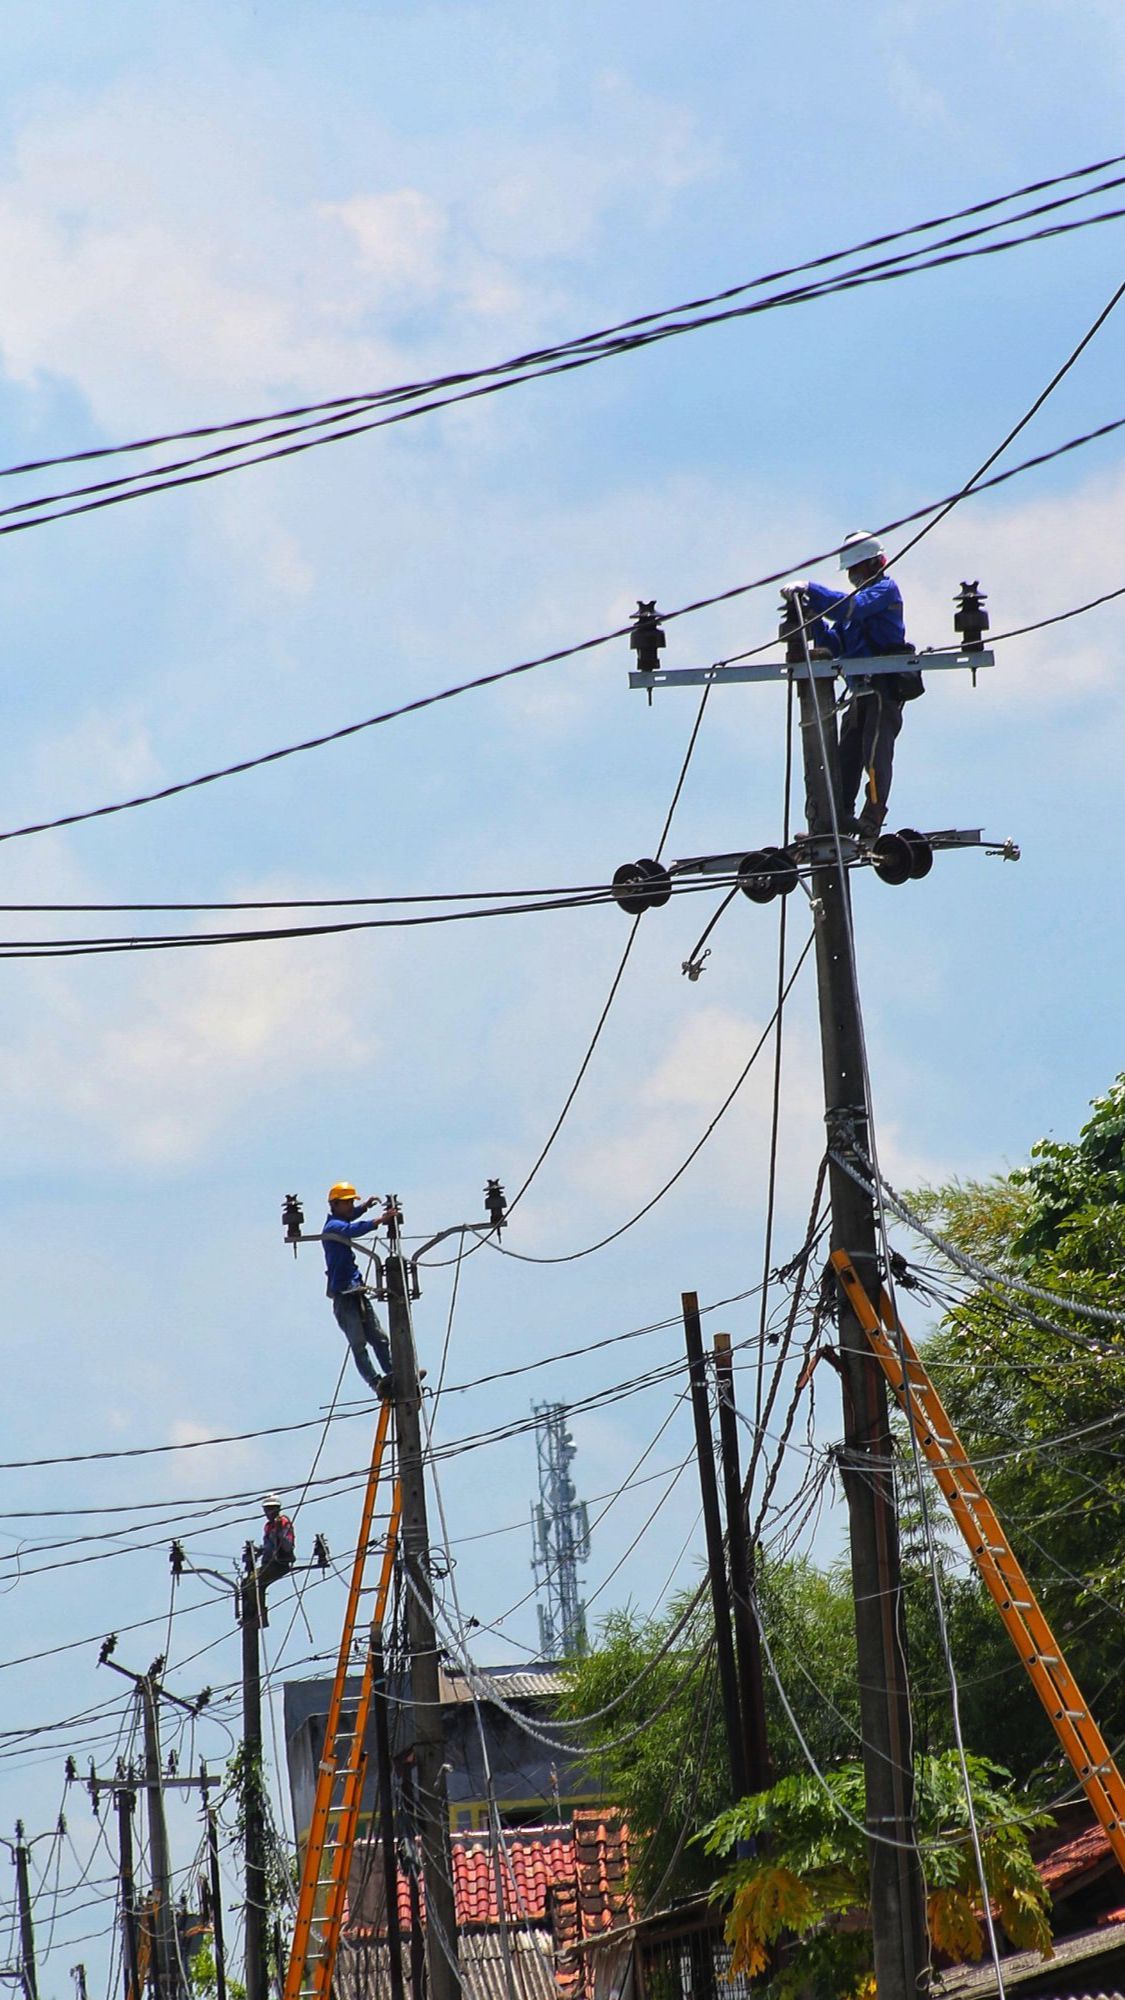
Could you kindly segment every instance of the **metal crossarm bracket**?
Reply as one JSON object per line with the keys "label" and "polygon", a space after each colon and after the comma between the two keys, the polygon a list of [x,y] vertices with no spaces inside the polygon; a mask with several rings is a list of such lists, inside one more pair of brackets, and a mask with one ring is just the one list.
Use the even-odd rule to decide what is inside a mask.
{"label": "metal crossarm bracket", "polygon": [[772,660],[694,668],[629,673],[629,687],[650,692],[667,687],[803,680],[808,676],[828,680],[845,671],[866,677],[900,672],[962,670],[975,673],[996,663],[993,650],[968,651],[960,648],[934,649],[922,653],[906,652],[856,660],[815,662],[810,667]]}
{"label": "metal crossarm bracket", "polygon": [[1125,1870],[1125,1785],[1010,1544],[919,1355],[897,1319],[887,1293],[882,1290],[877,1314],[847,1252],[835,1249],[830,1257],[838,1282],[883,1369],[898,1404],[910,1420],[921,1451],[935,1477],[1011,1639],[1120,1866]]}

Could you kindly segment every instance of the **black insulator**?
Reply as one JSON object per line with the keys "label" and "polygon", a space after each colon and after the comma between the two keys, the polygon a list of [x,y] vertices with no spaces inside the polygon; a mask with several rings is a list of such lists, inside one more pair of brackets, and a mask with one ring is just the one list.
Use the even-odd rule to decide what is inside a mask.
{"label": "black insulator", "polygon": [[636,656],[637,670],[644,673],[655,673],[660,668],[659,653],[667,644],[656,610],[656,600],[639,601],[630,637],[630,645]]}
{"label": "black insulator", "polygon": [[910,850],[911,856],[910,879],[923,879],[931,871],[933,864],[933,849],[929,841],[923,834],[912,828],[899,829],[898,837],[906,842]]}
{"label": "black insulator", "polygon": [[295,1244],[299,1239],[304,1226],[304,1216],[301,1202],[296,1194],[290,1194],[285,1197],[282,1212],[283,1227],[286,1241]]}
{"label": "black insulator", "polygon": [[799,878],[797,865],[792,855],[786,850],[774,846],[761,850],[750,851],[743,858],[738,867],[738,885],[749,900],[765,905],[779,895],[789,894],[796,886]]}
{"label": "black insulator", "polygon": [[487,1182],[484,1190],[486,1211],[491,1227],[499,1233],[504,1226],[507,1209],[507,1203],[503,1187],[498,1179],[490,1178]]}
{"label": "black insulator", "polygon": [[169,1558],[172,1576],[177,1579],[182,1576],[185,1566],[185,1554],[181,1541],[173,1540],[170,1546]]}
{"label": "black insulator", "polygon": [[970,582],[962,581],[959,595],[955,601],[956,607],[954,626],[965,652],[979,652],[983,650],[983,636],[988,631],[990,623],[989,614],[983,609],[987,597],[980,590],[979,581]]}
{"label": "black insulator", "polygon": [[897,886],[906,882],[912,875],[914,864],[914,856],[911,843],[899,833],[880,834],[870,849],[872,864],[879,878],[890,885]]}
{"label": "black insulator", "polygon": [[671,875],[662,864],[651,859],[641,859],[634,863],[624,864],[615,871],[611,885],[611,892],[619,907],[627,914],[638,915],[650,907],[664,907],[671,895]]}

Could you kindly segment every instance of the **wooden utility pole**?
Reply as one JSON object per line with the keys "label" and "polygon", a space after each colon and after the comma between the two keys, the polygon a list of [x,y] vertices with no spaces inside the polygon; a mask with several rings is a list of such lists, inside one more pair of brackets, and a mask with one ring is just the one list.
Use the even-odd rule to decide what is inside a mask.
{"label": "wooden utility pole", "polygon": [[400,1221],[392,1219],[388,1225],[389,1249],[385,1271],[392,1364],[399,1479],[402,1499],[400,1541],[406,1584],[405,1605],[410,1664],[410,1695],[417,1784],[417,1822],[420,1834],[426,1902],[426,1957],[431,2000],[460,2000],[461,1989],[445,1777],[445,1758],[438,1647],[434,1621],[420,1417],[420,1390],[410,1311],[410,1273],[400,1246]]}
{"label": "wooden utility pole", "polygon": [[[929,1964],[923,1884],[915,1827],[911,1720],[891,1439],[884,1379],[851,1306],[841,1298],[838,1319],[845,1439],[839,1465],[848,1508],[860,1696],[876,1984],[880,2000],[915,2000],[929,1988]],[[824,1091],[829,1143],[855,1140],[867,1153],[869,1120],[847,872],[839,863],[832,801],[839,796],[833,682],[810,671],[807,640],[797,617],[790,621],[788,660],[797,668],[809,832],[814,841],[810,889],[815,926]],[[845,1249],[866,1285],[877,1294],[877,1240],[872,1198],[829,1159],[833,1249]]]}
{"label": "wooden utility pole", "polygon": [[732,1633],[723,1536],[719,1506],[698,1298],[696,1292],[682,1293],[682,1305],[711,1594],[715,1626],[717,1661],[727,1743],[732,1798],[738,1800],[747,1794],[749,1781]]}
{"label": "wooden utility pole", "polygon": [[766,1789],[771,1784],[760,1638],[753,1607],[753,1573],[755,1552],[748,1536],[745,1497],[742,1492],[731,1336],[717,1332],[713,1341],[733,1612],[748,1791],[753,1794]]}

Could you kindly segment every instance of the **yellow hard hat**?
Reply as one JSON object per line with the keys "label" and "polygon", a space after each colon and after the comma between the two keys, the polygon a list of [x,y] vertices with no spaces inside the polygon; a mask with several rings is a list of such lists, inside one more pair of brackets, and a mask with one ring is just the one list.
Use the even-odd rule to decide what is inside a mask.
{"label": "yellow hard hat", "polygon": [[330,1187],[327,1198],[329,1203],[357,1198],[357,1192],[355,1186],[346,1182],[337,1182]]}

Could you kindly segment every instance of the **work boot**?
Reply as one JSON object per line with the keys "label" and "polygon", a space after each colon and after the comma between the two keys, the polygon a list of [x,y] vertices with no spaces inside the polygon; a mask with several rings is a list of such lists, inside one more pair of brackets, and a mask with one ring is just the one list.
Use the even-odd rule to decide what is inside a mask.
{"label": "work boot", "polygon": [[871,846],[879,835],[886,817],[886,807],[877,805],[869,801],[864,806],[856,823],[858,837],[862,845]]}

